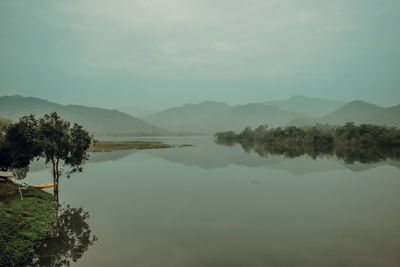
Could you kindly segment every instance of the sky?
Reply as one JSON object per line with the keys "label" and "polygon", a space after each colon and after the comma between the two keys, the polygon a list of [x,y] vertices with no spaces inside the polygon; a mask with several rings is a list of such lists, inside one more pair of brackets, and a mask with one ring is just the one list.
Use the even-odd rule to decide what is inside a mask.
{"label": "sky", "polygon": [[112,108],[129,107],[140,110],[159,110],[167,107],[208,100],[221,101],[234,104],[284,99],[294,95],[300,95],[349,101],[358,99],[384,106],[400,104],[400,0],[250,0],[157,0],[145,1],[123,0],[70,0],[66,1],[42,0],[1,0],[0,5],[0,95],[20,95],[38,97],[65,104],[79,104]]}

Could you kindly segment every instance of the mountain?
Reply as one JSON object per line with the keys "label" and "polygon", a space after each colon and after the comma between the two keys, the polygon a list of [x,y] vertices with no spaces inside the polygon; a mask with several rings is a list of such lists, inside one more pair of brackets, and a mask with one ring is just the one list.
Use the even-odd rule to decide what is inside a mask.
{"label": "mountain", "polygon": [[19,118],[26,115],[33,114],[37,116],[41,116],[47,113],[56,112],[63,118],[69,121],[83,125],[88,131],[97,135],[110,134],[125,134],[156,133],[161,133],[166,131],[127,114],[114,110],[76,105],[63,105],[32,97],[24,97],[17,95],[14,96],[6,96],[0,97],[0,115],[6,117],[15,121]]}
{"label": "mountain", "polygon": [[350,121],[356,123],[363,123],[370,122],[370,117],[373,117],[386,110],[382,107],[381,107],[362,101],[357,100],[349,103],[337,110],[320,118],[319,121],[323,123],[327,123],[331,124],[340,125]]}
{"label": "mountain", "polygon": [[143,119],[148,122],[171,131],[191,132],[195,132],[200,133],[209,132],[211,128],[213,128],[210,118],[215,115],[225,111],[232,107],[226,103],[210,101],[206,101],[198,104],[186,104],[182,106],[170,108],[145,117]]}
{"label": "mountain", "polygon": [[272,127],[282,125],[288,121],[300,116],[301,114],[285,111],[275,107],[257,103],[252,103],[245,105],[231,106],[225,103],[208,101],[197,104],[188,104],[180,107],[176,107],[165,110],[143,118],[148,122],[154,124],[172,131],[179,131],[203,133],[214,133],[218,131],[234,130],[239,131],[248,126],[252,127],[256,127],[262,124],[267,124]]}
{"label": "mountain", "polygon": [[395,106],[387,108],[381,107],[362,101],[356,100],[344,105],[344,106],[324,116],[318,118],[306,117],[300,117],[293,120],[285,125],[303,126],[307,126],[314,125],[318,123],[321,124],[342,125],[347,122],[353,122],[357,124],[364,123],[370,123],[379,125],[392,126],[400,127],[400,105]]}
{"label": "mountain", "polygon": [[305,117],[299,117],[292,120],[285,124],[285,126],[294,126],[298,127],[309,126],[313,126],[319,123],[320,123],[318,118],[309,117],[303,116]]}
{"label": "mountain", "polygon": [[162,109],[156,109],[148,108],[143,106],[131,105],[133,106],[128,105],[130,106],[122,106],[117,108],[117,110],[118,110],[129,115],[131,115],[138,118],[148,116],[155,113],[160,111]]}
{"label": "mountain", "polygon": [[368,118],[368,121],[372,123],[383,125],[400,127],[400,105],[398,105],[393,107],[387,108],[383,111],[373,115]]}
{"label": "mountain", "polygon": [[268,124],[269,127],[274,127],[283,126],[286,122],[295,118],[301,115],[300,113],[289,112],[276,107],[257,103],[250,103],[248,104],[235,106],[223,113],[216,117],[221,124],[225,125],[231,129],[236,130],[243,130],[243,128],[249,126],[253,128],[263,124],[263,125]]}
{"label": "mountain", "polygon": [[318,98],[311,98],[303,96],[293,96],[287,100],[277,101],[268,101],[262,103],[270,106],[274,106],[284,110],[297,113],[301,113],[307,116],[313,117],[322,116],[332,112],[338,109],[346,104],[346,102],[342,101],[322,99]]}

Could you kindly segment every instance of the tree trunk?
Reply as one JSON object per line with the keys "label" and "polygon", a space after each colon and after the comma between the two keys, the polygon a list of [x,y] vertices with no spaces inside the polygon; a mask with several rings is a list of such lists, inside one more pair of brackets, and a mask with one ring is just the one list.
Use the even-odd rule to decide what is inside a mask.
{"label": "tree trunk", "polygon": [[56,163],[54,159],[52,159],[53,182],[54,183],[53,192],[54,192],[53,194],[56,202],[59,202],[59,194],[58,188],[59,180],[58,163],[58,159]]}
{"label": "tree trunk", "polygon": [[59,202],[59,197],[58,182],[58,178],[56,178],[53,180],[54,184],[54,197],[56,202]]}

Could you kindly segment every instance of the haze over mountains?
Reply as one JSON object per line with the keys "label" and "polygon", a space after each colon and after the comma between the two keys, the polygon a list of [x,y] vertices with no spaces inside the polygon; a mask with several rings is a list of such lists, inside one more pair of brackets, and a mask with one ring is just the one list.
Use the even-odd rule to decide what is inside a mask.
{"label": "haze over mountains", "polygon": [[322,124],[341,125],[350,121],[357,123],[371,123],[389,126],[400,126],[400,105],[387,108],[381,107],[362,101],[353,101],[348,103],[340,101],[295,96],[287,100],[245,104],[233,106],[222,102],[208,101],[196,104],[188,104],[178,107],[170,108],[147,116],[140,119],[116,110],[82,106],[78,105],[63,105],[32,97],[17,96],[0,96],[0,116],[16,121],[19,118],[25,115],[32,114],[40,116],[46,113],[55,111],[67,120],[81,124],[91,132],[97,135],[140,135],[209,134],[213,134],[219,131],[226,131],[231,130],[240,131],[247,127],[255,127],[266,124],[270,127],[286,126],[290,125],[301,126],[310,126],[318,123]]}
{"label": "haze over mountains", "polygon": [[257,103],[251,103],[244,105],[231,106],[225,103],[208,101],[197,104],[187,104],[180,107],[171,108],[151,115],[143,118],[144,120],[161,127],[165,127],[172,131],[182,131],[202,133],[214,133],[217,131],[234,130],[238,131],[248,126],[255,127],[261,124],[267,124],[272,127],[278,126],[297,117],[301,116],[301,114],[287,111],[275,107]]}
{"label": "haze over mountains", "polygon": [[345,101],[331,100],[316,98],[311,98],[299,95],[290,98],[286,100],[276,101],[271,101],[263,102],[263,104],[277,107],[281,109],[293,112],[301,113],[307,116],[315,117],[324,115],[334,111],[345,105],[346,103]]}
{"label": "haze over mountains", "polygon": [[400,127],[400,105],[395,106],[387,108],[382,107],[361,101],[357,100],[346,104],[342,107],[324,116],[319,117],[301,117],[291,121],[285,125],[305,126],[314,125],[318,123],[323,124],[327,123],[333,125],[342,125],[347,122],[353,122],[357,124],[364,123],[371,123],[379,125],[392,126]]}
{"label": "haze over mountains", "polygon": [[151,123],[173,131],[183,131],[205,133],[203,132],[212,133],[218,131],[234,130],[239,131],[246,127],[256,127],[263,124],[268,124],[269,127],[287,126],[291,125],[300,126],[311,126],[318,123],[322,124],[341,125],[347,122],[364,123],[374,123],[379,125],[394,126],[400,126],[400,105],[394,107],[386,108],[381,107],[362,101],[354,101],[347,103],[343,101],[339,101],[304,97],[305,96],[295,96],[287,100],[277,101],[271,101],[260,103],[252,103],[244,105],[232,106],[225,103],[217,102],[204,102],[197,104],[189,104],[168,109],[143,118],[145,120]]}
{"label": "haze over mountains", "polygon": [[114,134],[129,134],[152,133],[164,133],[165,130],[119,111],[78,105],[63,105],[32,97],[24,97],[17,95],[13,96],[6,96],[0,97],[0,115],[15,121],[21,117],[26,115],[33,114],[37,116],[41,116],[47,113],[56,111],[61,117],[74,123],[78,123],[84,126],[88,131],[97,135]]}

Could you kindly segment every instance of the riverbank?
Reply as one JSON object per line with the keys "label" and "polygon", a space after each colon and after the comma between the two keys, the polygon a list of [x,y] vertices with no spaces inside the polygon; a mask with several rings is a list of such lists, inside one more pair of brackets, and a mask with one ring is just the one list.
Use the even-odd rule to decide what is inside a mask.
{"label": "riverbank", "polygon": [[[88,152],[107,152],[119,150],[143,149],[155,149],[174,148],[176,146],[168,144],[158,141],[98,141],[95,145],[91,145],[89,149],[88,148]],[[191,146],[193,146],[190,144],[184,144],[176,147],[186,147]]]}
{"label": "riverbank", "polygon": [[95,145],[91,145],[88,151],[89,152],[106,152],[118,150],[143,149],[154,149],[167,148],[171,148],[174,146],[157,141],[98,141]]}
{"label": "riverbank", "polygon": [[29,188],[23,191],[23,200],[20,199],[18,188],[15,184],[7,181],[5,182],[0,182],[0,266],[18,266],[29,259],[33,252],[37,242],[47,237],[52,231],[55,220],[55,215],[57,204],[53,199],[52,195],[46,192],[33,188]]}

